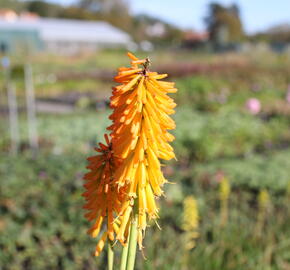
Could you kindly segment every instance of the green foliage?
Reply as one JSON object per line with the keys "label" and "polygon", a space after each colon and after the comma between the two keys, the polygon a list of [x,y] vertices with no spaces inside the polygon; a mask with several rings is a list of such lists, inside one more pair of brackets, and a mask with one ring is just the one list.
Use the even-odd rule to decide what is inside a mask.
{"label": "green foliage", "polygon": [[1,0],[1,8],[12,8],[12,9],[17,11],[22,10],[23,6],[23,3],[17,0]]}
{"label": "green foliage", "polygon": [[60,6],[56,4],[52,4],[45,1],[36,0],[34,1],[30,1],[25,5],[27,5],[26,7],[28,11],[38,14],[39,16],[46,17],[57,17],[61,9],[61,7]]}
{"label": "green foliage", "polygon": [[245,112],[229,111],[223,111],[214,114],[193,112],[190,108],[184,108],[179,110],[175,117],[178,127],[174,132],[177,138],[174,143],[176,147],[177,155],[194,162],[194,160],[201,161],[208,161],[224,157],[235,157],[246,156],[256,151],[266,151],[270,145],[277,144],[282,140],[286,140],[288,136],[283,137],[282,129],[286,130],[288,127],[288,122],[277,121],[273,120],[268,123],[257,117],[254,117]]}
{"label": "green foliage", "polygon": [[[2,269],[105,269],[105,253],[99,258],[93,258],[93,251],[97,241],[86,235],[88,224],[83,217],[81,192],[83,192],[81,176],[85,171],[85,155],[73,151],[62,155],[40,154],[35,161],[27,154],[14,158],[0,155],[0,167],[1,183],[0,198],[1,219],[0,228],[0,245],[2,250],[0,258]],[[162,199],[161,204],[160,221],[161,231],[152,225],[145,238],[145,255],[147,260],[142,259],[142,253],[138,253],[137,265],[136,269],[190,269],[194,268],[199,270],[208,269],[244,269],[245,263],[252,269],[257,269],[261,266],[271,269],[280,269],[289,259],[289,227],[285,218],[290,214],[290,209],[286,205],[286,197],[271,196],[274,207],[267,219],[266,227],[263,232],[263,238],[256,238],[254,230],[257,212],[252,202],[257,200],[255,194],[246,192],[233,192],[230,198],[229,207],[229,223],[223,228],[219,228],[218,201],[218,185],[213,183],[210,187],[203,187],[203,183],[195,181],[194,187],[187,188],[185,179],[181,179],[176,185],[167,185],[167,187],[184,188],[183,196],[178,200]],[[200,235],[195,249],[189,253],[189,263],[185,262],[185,254],[181,221],[182,211],[182,198],[194,191],[199,202],[201,222],[199,229]],[[271,248],[271,260],[267,259]]]}
{"label": "green foliage", "polygon": [[[61,156],[41,156],[36,160],[31,160],[28,156],[17,160],[9,159],[3,163],[3,157],[1,157],[0,175],[4,180],[1,184],[1,226],[0,243],[2,250],[0,259],[3,269],[80,269],[88,263],[92,269],[95,260],[89,248],[93,241],[86,234],[87,224],[82,216],[81,206],[83,202],[81,195],[82,189],[82,182],[80,178],[85,165],[85,158],[79,159],[80,155],[70,155],[65,158]],[[13,172],[8,168],[14,167]]]}
{"label": "green foliage", "polygon": [[[82,113],[74,115],[65,115],[61,117],[57,117],[54,115],[42,115],[38,117],[38,131],[41,143],[44,151],[51,151],[58,153],[66,152],[73,149],[80,152],[88,152],[98,141],[103,140],[103,133],[110,122],[107,118],[109,112],[99,112],[97,113]],[[21,140],[25,146],[28,139],[28,132],[26,118],[21,118],[20,132]],[[9,123],[2,122],[0,128],[3,132],[4,136],[1,136],[2,142],[2,148],[9,140],[9,130],[5,129],[5,125]]]}
{"label": "green foliage", "polygon": [[177,86],[179,90],[176,95],[176,102],[183,104],[191,103],[197,110],[206,111],[215,111],[218,106],[217,100],[214,99],[214,95],[216,94],[219,89],[214,83],[206,78],[202,77],[192,77],[194,78],[189,78],[178,81]]}
{"label": "green foliage", "polygon": [[206,175],[214,175],[217,171],[222,171],[232,179],[232,183],[236,186],[241,187],[245,187],[252,190],[257,190],[262,187],[269,188],[278,192],[283,192],[286,190],[289,180],[289,172],[284,168],[289,168],[290,164],[290,152],[288,149],[287,151],[271,152],[264,156],[256,154],[247,156],[243,158],[229,159],[223,158],[207,164],[197,163],[191,172],[192,178],[201,179]]}
{"label": "green foliage", "polygon": [[237,5],[233,5],[228,8],[216,3],[211,3],[209,6],[209,13],[205,20],[208,30],[210,34],[210,40],[215,44],[220,46],[224,46],[231,42],[238,42],[242,39],[244,34],[242,24],[239,15],[239,9]]}
{"label": "green foliage", "polygon": [[[290,214],[289,202],[289,190],[290,144],[290,115],[285,98],[289,77],[289,64],[278,58],[263,59],[242,69],[236,68],[177,79],[177,86],[179,91],[175,96],[178,105],[175,117],[177,127],[174,133],[176,139],[173,143],[178,161],[169,162],[164,168],[165,177],[174,184],[164,185],[166,197],[159,200],[161,232],[154,224],[147,230],[144,252],[145,261],[139,251],[136,269],[182,269],[186,270],[231,269],[245,270],[287,269],[289,262],[289,226],[287,218]],[[28,133],[25,113],[20,116],[21,153],[16,157],[9,156],[9,131],[7,119],[1,115],[0,122],[0,177],[1,181],[0,198],[1,219],[0,224],[0,268],[4,270],[17,269],[106,269],[105,252],[97,259],[92,256],[97,240],[85,235],[89,226],[83,217],[82,176],[85,172],[86,158],[93,154],[93,147],[101,140],[108,122],[109,110],[95,112],[86,107],[88,100],[80,98],[76,104],[80,109],[70,114],[38,114],[37,118],[41,149],[36,159],[31,158],[28,147]],[[62,58],[37,56],[35,69],[36,97],[62,97],[72,90],[78,90],[81,98],[88,91],[97,93],[110,91],[109,85],[99,81],[72,79],[52,82],[38,78],[64,71],[73,72],[91,70],[96,67],[115,68],[126,59],[117,52],[105,51],[93,57],[74,59],[73,65]],[[200,223],[196,248],[188,253],[185,248],[182,226],[182,204],[185,197],[193,194],[198,199]],[[231,182],[232,190],[229,197],[228,224],[220,228],[219,175],[224,175]],[[257,195],[263,187],[270,191],[271,203],[261,235],[255,232],[258,214]],[[182,61],[215,62],[224,58],[179,53]],[[246,101],[252,97],[260,99],[262,111],[256,115],[251,115],[245,108]],[[156,62],[169,63],[176,59],[176,54],[158,53],[151,56]],[[22,85],[18,81],[18,100],[24,105]],[[116,259],[121,254],[117,248]]]}

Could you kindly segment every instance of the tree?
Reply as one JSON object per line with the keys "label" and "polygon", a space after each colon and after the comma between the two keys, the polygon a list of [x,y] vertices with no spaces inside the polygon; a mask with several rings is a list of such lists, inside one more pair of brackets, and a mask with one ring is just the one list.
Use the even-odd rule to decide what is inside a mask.
{"label": "tree", "polygon": [[60,5],[48,3],[44,1],[37,0],[35,1],[29,1],[27,4],[27,10],[31,12],[36,13],[40,16],[45,17],[57,17],[60,12],[61,12],[62,8]]}
{"label": "tree", "polygon": [[224,46],[230,43],[235,43],[241,41],[244,35],[242,24],[240,17],[240,13],[239,8],[236,4],[231,5],[230,7],[226,7],[221,5],[217,3],[211,3],[209,6],[209,13],[205,19],[205,21],[209,34],[210,39],[213,44],[220,46]]}
{"label": "tree", "polygon": [[79,0],[78,4],[77,4],[80,8],[92,11],[98,11],[100,10],[102,5],[105,1],[106,0]]}
{"label": "tree", "polygon": [[[132,30],[132,18],[129,13],[129,9],[128,5],[127,0],[79,0],[76,7],[74,9],[78,8],[86,12],[81,12],[83,13],[93,15],[91,16],[98,20],[103,20],[108,22],[117,27],[129,32]],[[88,19],[88,16],[85,18]]]}
{"label": "tree", "polygon": [[127,1],[121,0],[79,0],[78,5],[81,8],[95,12],[98,12],[102,14],[107,14],[118,11],[121,13],[125,13],[124,12],[128,13],[128,5]]}
{"label": "tree", "polygon": [[58,17],[61,18],[69,19],[88,20],[100,20],[100,18],[98,15],[77,6],[68,6],[70,7],[63,8],[61,12],[59,13]]}
{"label": "tree", "polygon": [[0,8],[3,9],[7,8],[8,9],[12,9],[16,11],[21,11],[23,8],[24,4],[16,0],[0,0],[1,4],[0,2]]}

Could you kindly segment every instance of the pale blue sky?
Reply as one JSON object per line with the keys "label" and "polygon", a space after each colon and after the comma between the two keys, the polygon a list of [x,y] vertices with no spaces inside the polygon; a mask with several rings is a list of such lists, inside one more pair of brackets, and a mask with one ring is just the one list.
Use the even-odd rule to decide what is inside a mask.
{"label": "pale blue sky", "polygon": [[[207,7],[210,1],[206,0],[127,0],[130,4],[131,10],[134,14],[145,13],[164,19],[169,22],[173,23],[184,28],[193,28],[201,31],[204,27],[203,19],[207,11]],[[240,6],[242,19],[247,32],[252,33],[261,30],[267,29],[268,27],[282,23],[290,23],[290,0],[236,0],[235,2]],[[66,4],[72,3],[75,0],[49,0],[51,1]],[[217,2],[227,5],[232,3],[232,0],[218,0]]]}

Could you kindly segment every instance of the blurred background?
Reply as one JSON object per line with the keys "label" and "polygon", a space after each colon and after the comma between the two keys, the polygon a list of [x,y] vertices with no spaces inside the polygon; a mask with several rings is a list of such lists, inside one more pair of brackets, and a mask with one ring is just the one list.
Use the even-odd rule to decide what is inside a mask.
{"label": "blurred background", "polygon": [[222,270],[229,269],[290,270],[290,264],[290,11],[289,0],[264,1],[260,0],[218,1],[197,0],[193,1],[162,0],[86,0],[38,1],[0,0],[0,7],[0,214],[0,269],[105,269],[105,252],[97,259],[92,256],[97,241],[85,234],[89,226],[83,217],[82,176],[85,172],[86,157],[94,154],[93,149],[97,142],[102,141],[105,129],[109,124],[109,98],[116,68],[128,64],[126,54],[128,50],[140,57],[149,56],[153,63],[150,69],[169,74],[169,80],[176,82],[179,92],[173,95],[177,103],[175,139],[173,144],[178,161],[168,162],[164,168],[165,175],[173,184],[165,186],[166,196],[160,200],[160,231],[154,224],[147,231],[144,253],[146,260],[139,253],[136,269],[186,269]]}

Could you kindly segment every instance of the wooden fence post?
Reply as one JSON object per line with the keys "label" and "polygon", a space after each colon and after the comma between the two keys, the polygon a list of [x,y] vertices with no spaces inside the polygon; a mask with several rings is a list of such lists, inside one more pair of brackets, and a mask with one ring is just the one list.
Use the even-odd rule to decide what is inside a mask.
{"label": "wooden fence post", "polygon": [[30,64],[26,64],[24,68],[25,78],[25,85],[26,101],[27,113],[28,123],[29,141],[31,149],[34,155],[35,153],[36,155],[38,148],[38,140],[37,125],[36,112],[35,97],[32,73],[32,68]]}
{"label": "wooden fence post", "polygon": [[6,83],[7,89],[8,100],[9,110],[9,119],[10,127],[11,147],[11,152],[14,156],[18,153],[19,145],[19,134],[18,117],[17,100],[16,96],[15,87],[10,81],[7,81],[7,85]]}

